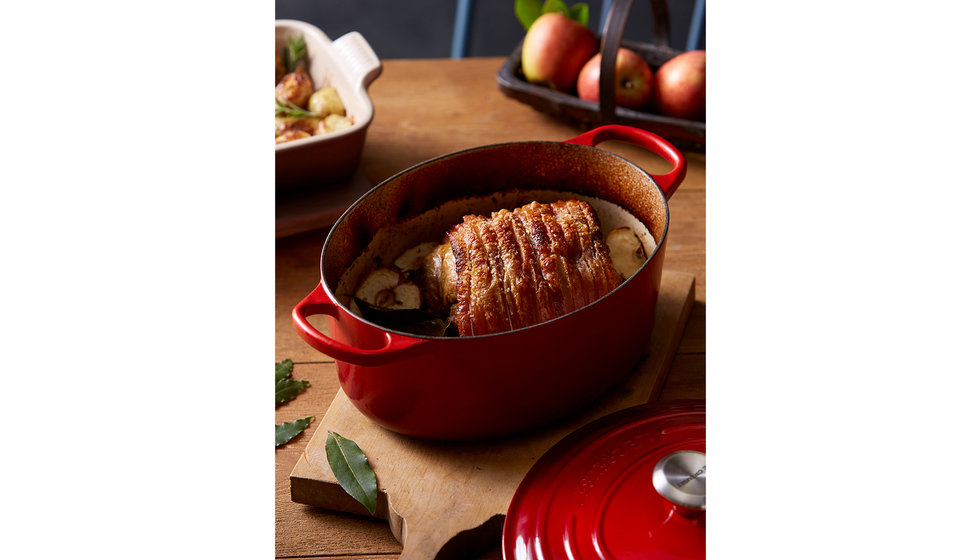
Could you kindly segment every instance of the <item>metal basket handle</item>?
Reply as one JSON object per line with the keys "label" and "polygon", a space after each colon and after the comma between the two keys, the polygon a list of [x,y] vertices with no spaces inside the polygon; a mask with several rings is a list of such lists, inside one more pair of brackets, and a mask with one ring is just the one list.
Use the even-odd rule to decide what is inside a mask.
{"label": "metal basket handle", "polygon": [[[615,87],[615,68],[616,54],[622,42],[626,21],[633,4],[633,0],[613,0],[605,18],[600,44],[601,57],[599,87],[599,106],[601,118],[605,122],[616,122]],[[653,31],[653,46],[668,50],[670,39],[670,24],[668,8],[665,0],[650,0]]]}

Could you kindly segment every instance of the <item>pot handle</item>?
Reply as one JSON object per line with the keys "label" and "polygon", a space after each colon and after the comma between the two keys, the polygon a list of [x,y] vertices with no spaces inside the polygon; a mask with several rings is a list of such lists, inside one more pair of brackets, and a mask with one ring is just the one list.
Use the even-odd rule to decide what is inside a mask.
{"label": "pot handle", "polygon": [[621,125],[603,125],[565,142],[595,147],[602,142],[611,140],[624,141],[647,149],[661,156],[674,166],[672,170],[667,173],[658,175],[650,174],[650,176],[662,190],[668,201],[686,176],[686,160],[683,155],[678,149],[663,138],[651,132],[633,127]]}
{"label": "pot handle", "polygon": [[338,319],[339,315],[339,306],[329,299],[321,282],[313,291],[294,307],[292,314],[293,324],[300,337],[315,349],[338,360],[361,366],[374,366],[383,365],[412,355],[428,341],[421,339],[406,337],[391,333],[384,333],[386,343],[380,348],[367,350],[352,347],[341,343],[323,334],[308,322],[307,316],[325,314]]}

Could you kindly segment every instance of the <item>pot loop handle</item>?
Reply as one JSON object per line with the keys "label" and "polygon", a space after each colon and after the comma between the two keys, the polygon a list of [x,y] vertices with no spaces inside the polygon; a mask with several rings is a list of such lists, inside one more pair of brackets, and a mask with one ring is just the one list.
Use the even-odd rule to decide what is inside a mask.
{"label": "pot loop handle", "polygon": [[678,149],[663,138],[651,132],[638,128],[622,125],[603,125],[583,134],[565,141],[571,143],[595,147],[602,142],[611,140],[624,141],[645,148],[664,158],[673,165],[673,169],[667,173],[657,175],[649,174],[662,191],[668,201],[686,176],[687,163],[683,155]]}
{"label": "pot loop handle", "polygon": [[338,360],[361,366],[375,366],[387,364],[414,354],[428,341],[385,332],[385,344],[379,349],[360,349],[339,342],[323,334],[308,322],[307,317],[325,314],[339,320],[340,307],[328,298],[321,282],[313,291],[294,307],[292,313],[293,325],[300,337],[315,349]]}

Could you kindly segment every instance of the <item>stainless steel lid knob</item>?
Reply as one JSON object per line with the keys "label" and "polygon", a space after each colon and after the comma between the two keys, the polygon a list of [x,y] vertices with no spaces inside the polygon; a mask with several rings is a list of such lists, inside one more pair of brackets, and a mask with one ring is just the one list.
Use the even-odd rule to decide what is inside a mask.
{"label": "stainless steel lid knob", "polygon": [[700,451],[683,450],[671,453],[661,458],[654,467],[652,479],[655,490],[665,499],[681,508],[686,508],[696,511],[705,511],[706,462],[706,455]]}

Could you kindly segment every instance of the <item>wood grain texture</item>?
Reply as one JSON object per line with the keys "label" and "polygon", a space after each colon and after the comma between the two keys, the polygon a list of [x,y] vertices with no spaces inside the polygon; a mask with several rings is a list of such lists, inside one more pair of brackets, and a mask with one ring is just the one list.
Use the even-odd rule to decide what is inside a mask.
{"label": "wood grain texture", "polygon": [[[369,89],[377,111],[368,133],[359,172],[373,185],[416,163],[450,152],[496,142],[538,140],[566,140],[584,131],[504,96],[497,88],[495,77],[504,57],[451,60],[383,60],[383,73]],[[275,451],[276,558],[399,558],[402,548],[384,521],[298,504],[290,499],[289,475],[321,422],[340,386],[331,360],[302,341],[292,328],[291,309],[318,283],[320,252],[330,224],[328,215],[321,224],[304,224],[304,228],[321,228],[276,240],[275,360],[290,358],[296,363],[293,375],[312,384],[295,400],[275,410],[276,424],[311,415],[317,418],[303,434]],[[669,202],[670,226],[664,269],[692,274],[695,279],[694,305],[662,390],[652,398],[704,398],[706,310],[705,229],[706,155],[686,152],[688,175]],[[665,173],[670,166],[658,156],[626,144],[607,142],[598,147],[622,155],[650,173]],[[486,553],[479,558],[499,558],[498,550]],[[312,317],[311,322],[323,331],[326,327]]]}
{"label": "wood grain texture", "polygon": [[584,410],[536,430],[512,436],[469,442],[431,442],[405,437],[377,426],[358,412],[340,390],[290,475],[292,501],[358,514],[367,514],[367,510],[342,490],[327,463],[324,447],[329,430],[356,441],[368,457],[378,478],[379,496],[376,517],[387,519],[394,535],[404,546],[401,559],[412,560],[477,554],[499,542],[504,515],[518,485],[534,462],[563,437],[591,421],[621,409],[646,403],[661,390],[693,303],[694,285],[693,275],[664,270],[656,318],[648,353],[623,381]]}
{"label": "wood grain texture", "polygon": [[341,183],[332,185],[328,188],[316,187],[306,188],[276,193],[276,239],[282,238],[317,229],[338,219],[349,206],[374,185],[359,171]]}

